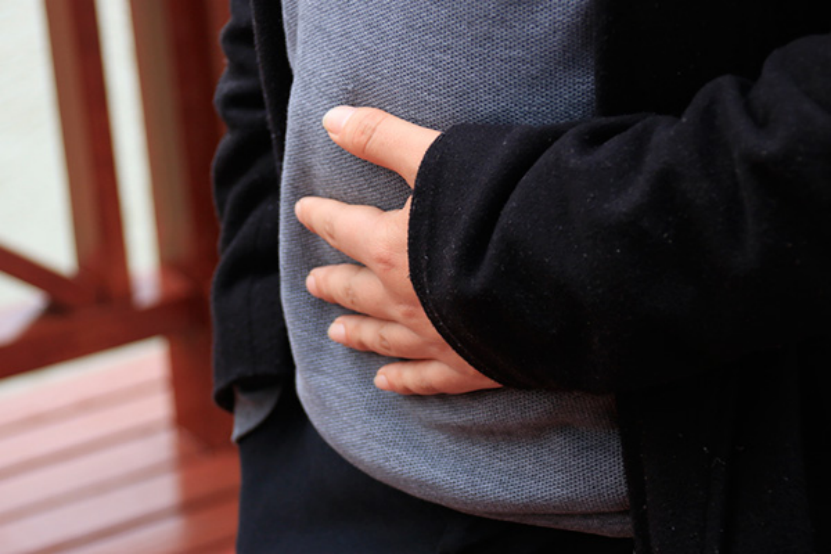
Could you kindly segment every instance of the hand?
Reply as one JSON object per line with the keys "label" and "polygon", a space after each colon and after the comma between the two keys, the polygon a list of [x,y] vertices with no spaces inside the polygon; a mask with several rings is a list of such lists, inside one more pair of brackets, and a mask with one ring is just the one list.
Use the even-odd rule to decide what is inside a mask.
{"label": "hand", "polygon": [[[338,304],[363,315],[344,316],[335,320],[329,330],[330,338],[349,347],[407,360],[386,365],[379,370],[375,378],[375,385],[382,389],[404,394],[457,394],[501,386],[466,363],[440,336],[424,312],[410,281],[407,253],[407,234],[410,200],[401,209],[386,212],[370,206],[354,206],[323,198],[304,198],[296,206],[297,217],[308,229],[363,266],[346,264],[316,268],[307,278],[307,288],[311,294],[326,301]],[[420,164],[426,151],[440,133],[407,122],[376,109],[339,107],[332,110],[324,117],[324,126],[335,143],[356,156],[396,172],[412,187]]]}

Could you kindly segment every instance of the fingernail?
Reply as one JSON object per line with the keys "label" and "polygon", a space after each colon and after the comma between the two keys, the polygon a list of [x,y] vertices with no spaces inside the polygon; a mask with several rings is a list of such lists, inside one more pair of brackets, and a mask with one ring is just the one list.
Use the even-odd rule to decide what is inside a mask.
{"label": "fingernail", "polygon": [[342,323],[335,322],[328,328],[328,335],[330,339],[336,342],[341,343],[345,342],[346,338],[346,332],[345,327]]}
{"label": "fingernail", "polygon": [[324,116],[322,122],[325,129],[331,134],[335,135],[339,134],[347,121],[353,114],[356,110],[356,108],[348,106],[338,106],[328,111]]}
{"label": "fingernail", "polygon": [[316,279],[311,272],[307,277],[305,284],[306,288],[307,288],[308,292],[314,296],[318,296],[318,291],[316,283]]}
{"label": "fingernail", "polygon": [[301,198],[301,199],[296,202],[294,209],[295,214],[299,221],[301,218],[301,213],[302,209],[301,204],[302,203],[304,199]]}
{"label": "fingernail", "polygon": [[374,379],[374,385],[378,388],[382,390],[389,391],[391,387],[388,380],[386,376],[382,374],[377,374]]}

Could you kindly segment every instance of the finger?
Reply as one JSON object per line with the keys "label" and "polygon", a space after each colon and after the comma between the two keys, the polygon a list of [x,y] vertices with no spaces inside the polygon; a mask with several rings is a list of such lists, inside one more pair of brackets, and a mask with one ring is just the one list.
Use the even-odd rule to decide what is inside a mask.
{"label": "finger", "polygon": [[367,265],[369,253],[366,247],[369,243],[367,238],[376,236],[375,229],[384,212],[377,208],[370,206],[347,204],[331,199],[312,197],[306,197],[299,200],[295,206],[295,214],[299,221],[309,230],[322,238],[333,247],[353,259]]}
{"label": "finger", "polygon": [[358,157],[385,168],[393,170],[403,177],[408,184],[413,187],[418,168],[428,148],[440,134],[438,131],[419,126],[401,119],[375,108],[356,108],[345,106],[339,106],[327,112],[323,119],[323,124],[333,141],[347,151]]}
{"label": "finger", "polygon": [[306,280],[307,290],[314,296],[332,304],[337,304],[350,310],[377,318],[390,319],[389,309],[394,303],[388,294],[386,289],[376,275],[371,271],[364,267],[351,264],[341,264],[317,268],[310,272]]}
{"label": "finger", "polygon": [[481,390],[497,388],[503,386],[471,368],[472,371],[460,371],[444,363],[434,360],[415,360],[389,364],[381,368],[376,375],[374,385],[380,389],[406,395],[460,394]]}
{"label": "finger", "polygon": [[329,337],[334,341],[357,350],[373,352],[385,356],[410,359],[422,359],[435,357],[435,344],[421,337],[406,327],[400,324],[372,317],[356,316],[344,316],[336,319],[330,327],[328,333]]}

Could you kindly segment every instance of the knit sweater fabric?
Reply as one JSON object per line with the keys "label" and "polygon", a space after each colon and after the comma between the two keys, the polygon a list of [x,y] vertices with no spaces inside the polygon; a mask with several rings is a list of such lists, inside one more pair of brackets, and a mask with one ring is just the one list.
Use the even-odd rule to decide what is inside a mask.
{"label": "knit sweater fabric", "polygon": [[[631,536],[628,505],[613,397],[578,392],[502,389],[459,395],[401,396],[377,390],[371,381],[378,368],[391,360],[371,353],[353,351],[326,339],[327,326],[346,310],[312,298],[303,287],[307,274],[314,267],[351,261],[307,231],[294,219],[293,206],[300,197],[314,195],[389,209],[400,208],[411,191],[398,176],[349,155],[329,140],[319,121],[327,109],[340,104],[375,106],[424,126],[443,130],[456,123],[541,125],[590,117],[594,112],[593,19],[588,0],[504,3],[496,1],[395,3],[383,0],[332,3],[319,0],[288,0],[283,3],[285,31],[294,80],[289,108],[281,187],[280,246],[282,299],[297,373],[298,394],[313,424],[328,443],[353,464],[373,477],[418,497],[479,516],[613,536]],[[504,321],[506,337],[512,332],[510,321]]]}

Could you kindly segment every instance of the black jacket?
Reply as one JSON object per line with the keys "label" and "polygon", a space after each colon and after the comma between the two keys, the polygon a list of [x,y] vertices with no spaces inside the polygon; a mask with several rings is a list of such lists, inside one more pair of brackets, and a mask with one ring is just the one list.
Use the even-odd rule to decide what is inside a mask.
{"label": "black jacket", "polygon": [[[831,36],[799,37],[829,32],[831,5],[805,1],[597,0],[603,23],[598,31],[598,118],[545,128],[460,126],[449,129],[429,151],[417,179],[411,222],[409,252],[413,282],[430,317],[449,342],[481,371],[510,386],[565,387],[617,393],[638,552],[808,553],[830,551],[828,532],[829,415],[820,398],[829,383],[831,288]],[[222,256],[215,283],[217,401],[230,408],[230,383],[289,379],[293,369],[279,304],[276,206],[286,103],[291,78],[285,57],[279,6],[275,2],[252,0],[253,26],[245,2],[234,2],[234,18],[222,38],[230,66],[218,89],[217,106],[230,127],[215,163],[216,200],[223,221]]]}

